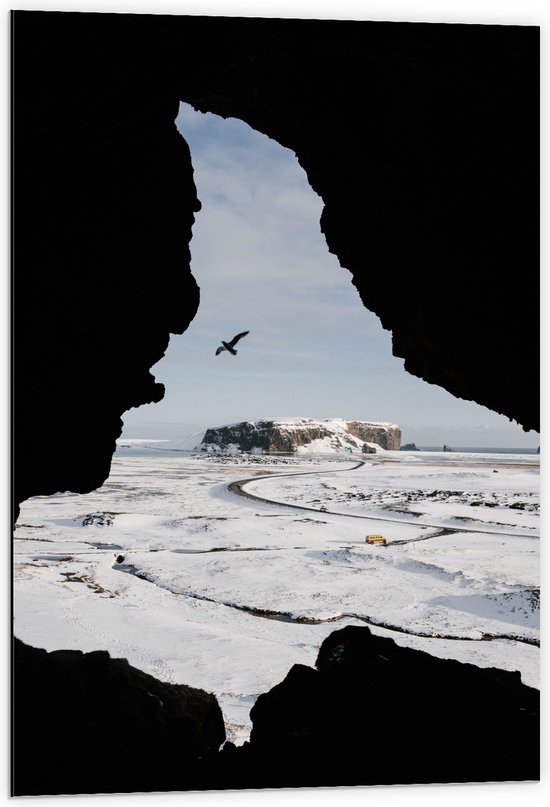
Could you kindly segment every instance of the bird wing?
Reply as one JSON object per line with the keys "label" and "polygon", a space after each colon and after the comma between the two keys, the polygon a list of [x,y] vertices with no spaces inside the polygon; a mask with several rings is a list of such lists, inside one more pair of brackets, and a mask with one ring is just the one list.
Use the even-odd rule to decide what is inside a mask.
{"label": "bird wing", "polygon": [[218,347],[215,353],[216,357],[218,355],[225,350],[225,347],[221,346],[219,347]]}
{"label": "bird wing", "polygon": [[245,332],[240,333],[233,337],[233,339],[227,343],[233,347],[234,347],[241,338],[245,336],[249,333],[249,331],[245,331]]}

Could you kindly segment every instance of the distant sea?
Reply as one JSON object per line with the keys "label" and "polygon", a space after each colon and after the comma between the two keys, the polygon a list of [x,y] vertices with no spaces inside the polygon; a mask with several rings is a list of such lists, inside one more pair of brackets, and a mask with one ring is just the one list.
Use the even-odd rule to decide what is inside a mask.
{"label": "distant sea", "polygon": [[[508,448],[486,447],[466,447],[450,446],[452,452],[461,453],[480,453],[503,454],[537,454],[537,448]],[[424,446],[418,445],[417,449],[421,451],[434,451],[443,452],[443,446]]]}
{"label": "distant sea", "polygon": [[[198,453],[196,448],[183,448],[173,444],[168,440],[156,440],[154,438],[150,441],[130,440],[126,442],[122,438],[116,452],[118,455],[145,456],[153,454],[160,456],[172,456],[176,453],[190,455]],[[485,447],[465,447],[451,446],[451,451],[446,453],[469,453],[490,454],[533,455],[539,456],[536,448],[507,448]],[[443,453],[443,446],[427,446],[417,445],[418,451],[435,452]],[[168,442],[168,446],[163,445]]]}

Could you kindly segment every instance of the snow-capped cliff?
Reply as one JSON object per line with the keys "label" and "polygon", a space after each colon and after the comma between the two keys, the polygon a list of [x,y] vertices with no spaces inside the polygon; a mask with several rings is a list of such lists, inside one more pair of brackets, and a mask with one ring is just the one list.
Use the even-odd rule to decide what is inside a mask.
{"label": "snow-capped cliff", "polygon": [[267,420],[248,421],[207,429],[200,446],[201,450],[212,452],[226,452],[281,453],[372,453],[382,449],[389,450],[399,450],[401,435],[399,427],[388,422],[349,421],[341,419],[275,418]]}

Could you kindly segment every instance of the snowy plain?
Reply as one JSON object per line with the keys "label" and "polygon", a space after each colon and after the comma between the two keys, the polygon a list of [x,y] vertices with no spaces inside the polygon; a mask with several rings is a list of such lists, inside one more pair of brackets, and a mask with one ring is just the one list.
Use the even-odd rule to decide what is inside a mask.
{"label": "snowy plain", "polygon": [[[228,738],[241,744],[250,732],[249,711],[258,695],[281,681],[294,662],[313,666],[321,643],[330,632],[349,624],[368,624],[373,632],[439,656],[520,672],[525,684],[539,686],[539,458],[535,455],[379,451],[377,455],[214,456],[168,449],[169,444],[124,441],[114,456],[109,480],[98,490],[86,495],[66,493],[26,500],[16,527],[14,550],[14,634],[25,642],[48,649],[104,650],[163,680],[202,688],[216,694],[225,717]],[[368,534],[383,534],[386,546],[366,544]]]}

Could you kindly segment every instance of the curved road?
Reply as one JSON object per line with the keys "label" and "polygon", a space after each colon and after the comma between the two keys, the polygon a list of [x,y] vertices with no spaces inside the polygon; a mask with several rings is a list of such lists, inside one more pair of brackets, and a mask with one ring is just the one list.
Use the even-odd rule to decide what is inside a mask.
{"label": "curved road", "polygon": [[361,461],[348,468],[339,468],[321,471],[308,471],[277,474],[273,473],[239,480],[229,483],[228,490],[237,495],[250,500],[277,506],[342,517],[402,524],[412,524],[419,527],[436,528],[438,532],[430,535],[412,539],[392,541],[389,545],[394,544],[401,544],[426,540],[435,537],[456,532],[464,532],[480,534],[493,534],[504,535],[508,537],[539,538],[539,535],[530,535],[524,532],[510,532],[499,530],[483,529],[461,526],[447,526],[443,528],[438,524],[422,522],[415,519],[402,519],[374,514],[365,514],[345,513],[303,505],[289,503],[265,498],[248,492],[243,488],[249,483],[272,478],[308,475],[315,474],[332,474],[336,472],[347,472],[355,470],[365,465],[365,461]]}
{"label": "curved road", "polygon": [[[250,493],[244,489],[245,485],[255,481],[282,476],[295,476],[334,473],[334,469],[322,471],[310,471],[279,474],[268,474],[234,481],[228,485],[228,490],[236,495],[261,503],[324,514],[404,524],[413,524],[420,527],[435,527],[438,531],[427,536],[405,540],[391,541],[387,546],[394,544],[403,544],[426,540],[446,534],[457,532],[484,533],[489,531],[463,527],[444,527],[440,525],[421,523],[416,520],[409,520],[373,515],[365,515],[344,513],[268,499]],[[479,639],[442,634],[429,634],[421,632],[415,632],[381,621],[377,621],[355,614],[347,613],[327,621],[337,621],[347,618],[354,618],[371,625],[381,627],[396,632],[428,638],[434,638],[461,641],[482,641],[501,640],[516,641],[540,647],[540,642],[533,638],[507,634],[494,634],[484,633]],[[252,608],[244,608],[252,614],[256,611],[256,615],[270,618],[287,619],[292,622],[299,621],[282,614],[274,614],[261,613]],[[361,461],[351,467],[336,469],[337,473],[355,470],[365,465],[365,462]],[[527,537],[534,538],[540,536],[529,536],[522,533],[504,532],[500,531],[495,534],[517,537]]]}

